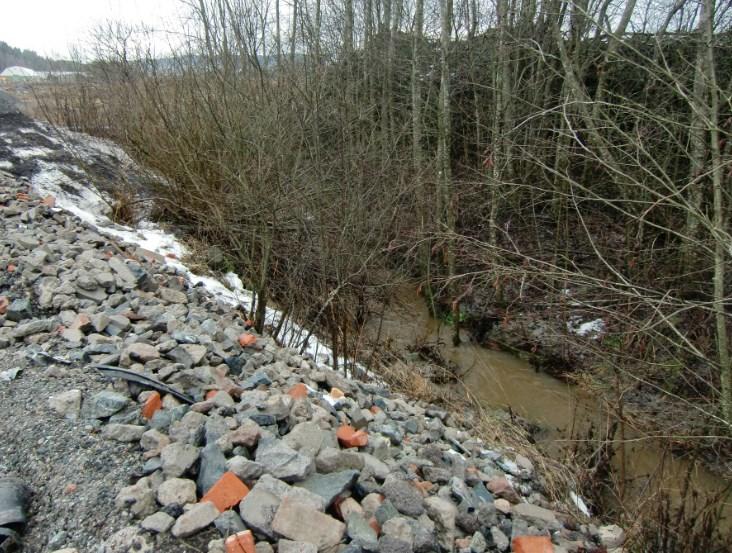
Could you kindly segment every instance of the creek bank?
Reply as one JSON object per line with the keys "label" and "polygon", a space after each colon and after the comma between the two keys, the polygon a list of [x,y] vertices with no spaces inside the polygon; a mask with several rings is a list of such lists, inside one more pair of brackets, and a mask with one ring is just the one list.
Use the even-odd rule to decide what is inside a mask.
{"label": "creek bank", "polygon": [[[618,333],[608,317],[598,318],[597,313],[585,307],[599,298],[580,298],[581,291],[564,289],[561,301],[553,306],[535,290],[521,294],[507,286],[519,298],[508,307],[491,303],[491,298],[475,293],[465,305],[465,320],[461,326],[470,336],[472,342],[495,351],[505,352],[527,362],[539,373],[543,373],[569,385],[579,384],[590,396],[603,395],[608,406],[615,406],[616,412],[611,416],[618,418],[620,412],[628,424],[640,435],[657,438],[660,444],[677,455],[697,459],[710,471],[727,480],[732,472],[732,440],[727,439],[725,427],[717,417],[718,408],[708,398],[714,391],[684,378],[674,378],[672,368],[667,374],[649,371],[650,362],[632,358],[622,341],[633,338],[626,333]],[[711,382],[714,377],[709,366],[695,366],[692,372],[700,374],[694,379]],[[542,430],[530,424],[526,426],[533,433]],[[618,386],[622,391],[622,403],[618,399]],[[661,365],[664,359],[660,358],[654,362]]]}
{"label": "creek bank", "polygon": [[[0,317],[0,372],[21,368],[0,385],[4,422],[19,429],[3,441],[3,471],[19,473],[34,489],[30,524],[25,539],[30,551],[52,551],[64,547],[87,551],[185,551],[186,545],[212,552],[226,551],[228,535],[257,538],[256,550],[381,551],[503,551],[536,541],[556,551],[602,551],[609,531],[576,521],[567,505],[547,501],[533,463],[512,451],[478,441],[446,411],[393,393],[377,382],[350,381],[306,355],[279,346],[263,335],[247,348],[239,345],[247,325],[231,308],[218,302],[202,286],[191,286],[180,269],[134,244],[116,243],[74,217],[51,207],[52,200],[35,197],[27,184],[4,176],[0,188],[2,236],[0,243],[0,294],[9,300]],[[88,365],[96,363],[119,365],[154,377],[195,398],[192,406],[121,381],[104,382]]]}

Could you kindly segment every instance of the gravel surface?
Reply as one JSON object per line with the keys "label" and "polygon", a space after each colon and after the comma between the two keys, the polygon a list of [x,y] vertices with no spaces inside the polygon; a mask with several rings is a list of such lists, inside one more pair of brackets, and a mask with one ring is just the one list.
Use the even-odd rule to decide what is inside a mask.
{"label": "gravel surface", "polygon": [[[10,350],[0,350],[0,372],[13,368],[24,368],[18,378],[10,383],[0,382],[0,420],[6,432],[0,444],[0,474],[14,474],[29,484],[33,492],[29,513],[29,523],[23,535],[24,552],[48,552],[65,547],[77,547],[80,552],[113,551],[101,545],[109,536],[132,523],[123,512],[115,508],[114,500],[120,489],[136,480],[142,465],[140,444],[127,445],[104,439],[83,420],[67,420],[49,411],[48,396],[73,389],[80,389],[85,398],[109,385],[93,372],[79,368],[67,368],[60,364],[41,365]],[[208,535],[201,534],[190,540],[177,540],[168,534],[162,535],[157,543],[149,536],[157,551],[168,553],[205,550],[205,544],[216,535],[213,531]]]}

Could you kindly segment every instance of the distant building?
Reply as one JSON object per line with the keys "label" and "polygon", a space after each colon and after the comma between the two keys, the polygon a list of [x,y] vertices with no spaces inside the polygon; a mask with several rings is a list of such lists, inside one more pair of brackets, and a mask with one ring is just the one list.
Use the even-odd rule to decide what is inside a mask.
{"label": "distant building", "polygon": [[7,80],[13,80],[36,79],[45,77],[45,73],[41,72],[37,72],[31,69],[19,66],[11,66],[3,70],[0,74],[0,78]]}
{"label": "distant building", "polygon": [[38,71],[24,67],[18,66],[13,66],[5,68],[0,74],[0,82],[7,81],[23,81],[49,79],[53,79],[57,80],[68,79],[80,73],[69,71]]}

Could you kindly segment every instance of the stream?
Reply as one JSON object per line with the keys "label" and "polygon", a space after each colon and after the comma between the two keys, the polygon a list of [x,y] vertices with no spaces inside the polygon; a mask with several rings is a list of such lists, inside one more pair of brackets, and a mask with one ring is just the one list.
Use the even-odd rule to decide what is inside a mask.
{"label": "stream", "polygon": [[[600,402],[582,393],[577,387],[535,370],[526,362],[508,353],[490,350],[466,340],[458,346],[453,346],[452,339],[453,329],[432,318],[424,300],[412,287],[406,286],[399,290],[398,302],[393,302],[386,311],[381,322],[381,338],[389,340],[395,349],[404,350],[417,343],[437,344],[442,357],[459,368],[463,385],[479,401],[487,407],[509,410],[541,428],[535,436],[538,445],[548,456],[562,460],[564,448],[571,446],[574,439],[585,436],[591,424],[600,429],[605,429],[609,419]],[[625,431],[625,465],[619,453],[612,460],[613,477],[617,479],[625,473],[624,493],[627,504],[643,508],[643,502],[654,501],[648,488],[649,479],[654,476],[672,499],[678,502],[687,472],[691,470],[691,486],[701,494],[719,492],[725,485],[725,481],[700,465],[674,455],[665,454],[659,441]],[[728,497],[723,508],[723,527],[732,532],[732,498]],[[369,322],[371,334],[379,324],[378,320]],[[616,434],[615,445],[621,441]]]}

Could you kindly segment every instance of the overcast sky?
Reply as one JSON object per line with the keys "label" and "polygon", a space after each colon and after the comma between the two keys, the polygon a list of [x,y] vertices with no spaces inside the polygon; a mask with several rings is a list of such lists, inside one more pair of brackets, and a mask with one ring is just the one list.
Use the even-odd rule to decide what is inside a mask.
{"label": "overcast sky", "polygon": [[[89,42],[90,32],[98,25],[110,20],[134,24],[142,22],[157,29],[176,29],[176,22],[180,20],[180,0],[0,0],[0,40],[14,47],[34,50],[40,54],[53,57],[68,57],[70,47]],[[156,49],[164,49],[166,40],[162,34],[156,43]]]}

